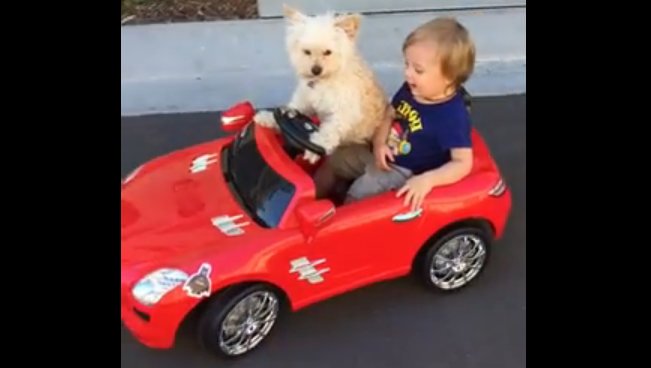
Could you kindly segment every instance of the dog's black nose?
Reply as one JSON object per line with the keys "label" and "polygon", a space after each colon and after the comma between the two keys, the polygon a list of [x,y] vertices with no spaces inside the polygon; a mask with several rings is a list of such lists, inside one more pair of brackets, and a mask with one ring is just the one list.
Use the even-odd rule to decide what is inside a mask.
{"label": "dog's black nose", "polygon": [[322,67],[318,65],[314,65],[311,70],[314,75],[318,75],[321,74],[322,71]]}

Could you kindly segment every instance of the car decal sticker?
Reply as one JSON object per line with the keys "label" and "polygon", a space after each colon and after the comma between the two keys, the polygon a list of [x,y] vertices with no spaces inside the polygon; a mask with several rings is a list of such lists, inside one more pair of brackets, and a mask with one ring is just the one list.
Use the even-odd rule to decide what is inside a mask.
{"label": "car decal sticker", "polygon": [[205,171],[208,167],[210,165],[217,162],[216,158],[218,154],[204,154],[194,159],[190,167],[190,172],[194,174]]}
{"label": "car decal sticker", "polygon": [[197,272],[193,274],[188,278],[184,284],[183,289],[189,297],[199,298],[206,297],[210,296],[211,290],[212,289],[210,276],[211,270],[211,265],[207,263],[203,263]]}
{"label": "car decal sticker", "polygon": [[325,280],[322,275],[330,270],[330,268],[326,268],[318,269],[317,270],[315,266],[325,263],[326,261],[325,259],[321,259],[311,262],[309,261],[307,257],[300,257],[302,258],[295,259],[290,262],[291,268],[289,272],[292,273],[297,273],[300,275],[297,280],[307,280],[311,284],[321,283]]}
{"label": "car decal sticker", "polygon": [[229,236],[237,236],[242,235],[245,233],[242,227],[247,226],[251,223],[245,222],[236,223],[235,221],[243,217],[244,216],[240,214],[235,216],[219,216],[211,219],[212,224],[226,235]]}
{"label": "car decal sticker", "polygon": [[392,219],[395,222],[404,222],[409,221],[421,216],[422,214],[422,208],[419,208],[419,209],[405,213],[395,215]]}

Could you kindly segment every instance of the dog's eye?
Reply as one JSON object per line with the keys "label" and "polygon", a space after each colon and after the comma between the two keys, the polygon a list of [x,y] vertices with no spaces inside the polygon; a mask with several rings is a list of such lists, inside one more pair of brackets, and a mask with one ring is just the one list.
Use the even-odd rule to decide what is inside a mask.
{"label": "dog's eye", "polygon": [[330,55],[332,53],[331,50],[325,50],[323,54],[326,56]]}
{"label": "dog's eye", "polygon": [[303,49],[304,54],[307,55],[311,55],[311,54],[310,50],[305,49],[304,51]]}

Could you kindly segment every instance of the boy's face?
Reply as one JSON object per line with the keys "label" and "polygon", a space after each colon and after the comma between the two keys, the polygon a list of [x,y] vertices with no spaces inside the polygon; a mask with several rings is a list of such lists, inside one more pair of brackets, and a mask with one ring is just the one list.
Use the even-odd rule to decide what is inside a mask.
{"label": "boy's face", "polygon": [[413,94],[418,98],[425,100],[436,100],[446,97],[446,89],[450,85],[450,81],[444,77],[441,71],[437,46],[434,42],[422,41],[409,46],[405,51],[405,78]]}

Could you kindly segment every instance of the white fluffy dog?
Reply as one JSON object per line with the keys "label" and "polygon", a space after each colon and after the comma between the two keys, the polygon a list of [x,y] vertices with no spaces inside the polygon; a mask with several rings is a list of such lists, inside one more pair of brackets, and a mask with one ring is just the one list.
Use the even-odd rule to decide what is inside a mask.
{"label": "white fluffy dog", "polygon": [[[358,14],[341,15],[327,14],[308,16],[285,5],[284,14],[287,22],[286,45],[290,62],[298,77],[298,84],[287,107],[311,116],[317,116],[320,121],[320,129],[309,138],[312,142],[323,147],[329,156],[337,146],[347,143],[358,143],[370,141],[378,125],[387,120],[388,100],[373,72],[363,59],[356,47],[356,39],[362,16]],[[259,125],[278,129],[271,111],[259,111],[253,119]],[[307,150],[303,158],[314,164],[320,157]]]}

